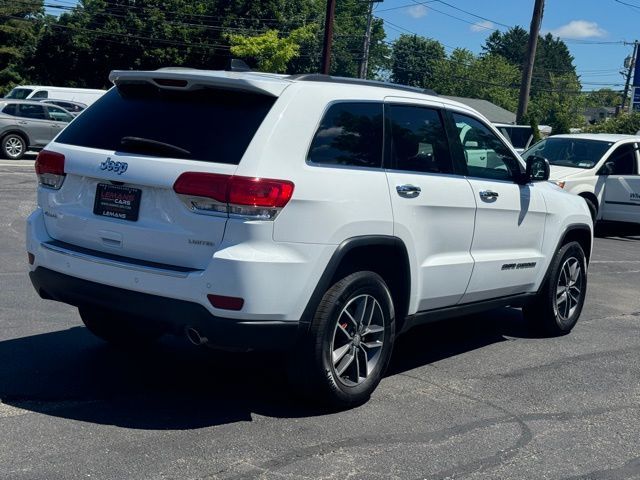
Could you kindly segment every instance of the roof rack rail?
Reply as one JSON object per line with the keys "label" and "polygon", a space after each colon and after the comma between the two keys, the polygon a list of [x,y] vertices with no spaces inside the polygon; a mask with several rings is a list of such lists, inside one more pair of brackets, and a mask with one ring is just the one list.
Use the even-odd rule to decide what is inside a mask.
{"label": "roof rack rail", "polygon": [[322,74],[312,73],[310,74],[297,74],[286,77],[288,80],[301,81],[309,81],[346,84],[379,87],[391,89],[437,96],[438,95],[434,90],[415,87],[388,82],[355,78],[334,76]]}

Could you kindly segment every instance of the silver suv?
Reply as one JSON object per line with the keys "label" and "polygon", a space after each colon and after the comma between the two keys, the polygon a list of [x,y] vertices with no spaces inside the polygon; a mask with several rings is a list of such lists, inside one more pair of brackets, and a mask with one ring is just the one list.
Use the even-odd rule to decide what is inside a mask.
{"label": "silver suv", "polygon": [[69,112],[59,106],[49,105],[34,101],[20,101],[5,99],[0,99],[0,152],[4,158],[16,160],[22,158],[28,149],[40,150],[48,143],[74,118]]}

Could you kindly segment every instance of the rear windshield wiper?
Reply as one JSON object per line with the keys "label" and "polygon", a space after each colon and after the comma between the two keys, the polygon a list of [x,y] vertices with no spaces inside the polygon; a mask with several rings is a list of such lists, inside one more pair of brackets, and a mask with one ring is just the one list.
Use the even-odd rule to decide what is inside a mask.
{"label": "rear windshield wiper", "polygon": [[176,154],[182,157],[191,157],[191,152],[180,147],[170,144],[161,142],[151,139],[129,136],[121,137],[120,145],[129,151],[132,151],[136,153],[145,153],[167,155]]}

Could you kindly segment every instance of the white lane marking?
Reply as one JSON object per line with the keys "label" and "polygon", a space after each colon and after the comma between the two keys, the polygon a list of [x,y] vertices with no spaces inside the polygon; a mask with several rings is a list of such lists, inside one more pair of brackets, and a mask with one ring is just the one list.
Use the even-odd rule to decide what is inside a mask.
{"label": "white lane marking", "polygon": [[6,161],[0,160],[0,166],[5,167],[24,167],[33,168],[34,166],[34,161],[32,160]]}
{"label": "white lane marking", "polygon": [[30,411],[8,405],[0,402],[0,418],[5,418],[19,416],[24,415],[30,413]]}
{"label": "white lane marking", "polygon": [[640,260],[635,260],[615,261],[609,261],[603,260],[601,261],[592,261],[588,262],[591,264],[598,263],[614,263],[618,264],[631,263],[640,263]]}

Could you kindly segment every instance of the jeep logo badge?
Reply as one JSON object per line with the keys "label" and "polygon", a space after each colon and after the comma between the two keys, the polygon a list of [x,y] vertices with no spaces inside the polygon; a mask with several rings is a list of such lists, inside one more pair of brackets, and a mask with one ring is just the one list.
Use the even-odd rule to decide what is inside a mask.
{"label": "jeep logo badge", "polygon": [[119,175],[127,171],[128,165],[127,163],[117,161],[115,162],[111,160],[111,157],[108,157],[107,160],[102,162],[99,166],[101,170],[112,171]]}

